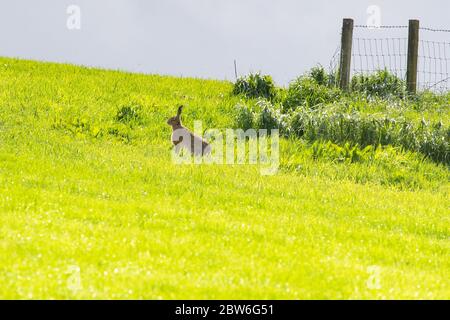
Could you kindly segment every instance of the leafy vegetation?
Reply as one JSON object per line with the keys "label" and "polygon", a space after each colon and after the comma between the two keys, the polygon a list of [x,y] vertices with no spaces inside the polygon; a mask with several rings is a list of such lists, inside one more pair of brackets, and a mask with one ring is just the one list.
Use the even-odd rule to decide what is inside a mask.
{"label": "leafy vegetation", "polygon": [[323,140],[327,140],[339,143],[350,143],[354,145],[369,146],[387,145],[400,146],[406,150],[417,151],[434,160],[440,162],[450,165],[450,146],[449,133],[450,128],[444,128],[442,124],[428,124],[424,120],[419,126],[415,126],[411,121],[393,119],[382,116],[363,116],[358,113],[347,114],[343,113],[336,113],[332,110],[308,111],[300,111],[294,114],[291,123],[292,132],[301,137],[305,137],[308,141]]}
{"label": "leafy vegetation", "polygon": [[357,75],[353,76],[351,83],[351,88],[353,92],[358,92],[362,93],[368,97],[390,98],[395,97],[403,97],[405,94],[405,82],[400,79],[386,70],[382,70],[369,75]]}
{"label": "leafy vegetation", "polygon": [[[446,108],[446,117],[450,108],[448,97],[425,93],[413,98],[411,102],[401,100],[403,85],[399,79],[385,71],[381,71],[369,77],[358,76],[354,78],[354,88],[357,92],[352,95],[345,95],[335,88],[329,86],[329,79],[323,68],[317,67],[306,75],[298,78],[290,84],[284,101],[274,105],[268,101],[258,100],[255,105],[264,107],[255,108],[254,101],[248,101],[247,105],[240,103],[239,107],[241,111],[236,117],[236,125],[241,124],[243,115],[253,114],[253,118],[260,119],[251,123],[254,127],[270,129],[279,128],[286,137],[294,136],[303,138],[311,142],[318,140],[329,141],[343,145],[347,143],[354,147],[358,146],[371,146],[375,148],[380,145],[389,145],[401,147],[405,150],[416,151],[437,162],[450,166],[450,126],[443,123],[442,119],[427,122],[418,111],[429,109],[434,113],[439,107]],[[390,111],[396,116],[387,115],[385,110],[376,110],[380,104],[385,108],[397,109],[397,112]]]}
{"label": "leafy vegetation", "polygon": [[271,100],[276,96],[276,92],[275,85],[272,79],[269,75],[262,75],[259,73],[252,73],[247,76],[239,78],[236,82],[233,89],[233,93],[237,95],[241,94],[248,98],[263,98]]}
{"label": "leafy vegetation", "polygon": [[282,99],[281,99],[284,110],[294,110],[297,108],[316,108],[318,105],[331,103],[339,100],[341,96],[341,92],[334,87],[331,82],[332,76],[327,74],[324,68],[320,66],[318,66],[311,69],[311,71],[305,75],[299,77],[291,82]]}
{"label": "leafy vegetation", "polygon": [[318,84],[315,80],[309,77],[305,77],[301,76],[290,84],[286,94],[286,98],[283,104],[287,110],[294,110],[298,108],[305,108],[312,109],[321,104],[326,104],[335,102],[340,99],[341,92],[337,89]]}
{"label": "leafy vegetation", "polygon": [[[125,299],[136,298],[159,299],[298,299],[302,298],[347,299],[449,299],[449,168],[424,156],[421,150],[400,148],[402,121],[407,122],[423,143],[433,134],[443,138],[449,119],[449,96],[437,96],[427,93],[410,100],[369,98],[361,94],[343,95],[336,101],[284,109],[285,89],[275,88],[276,95],[233,95],[233,84],[228,82],[134,74],[55,64],[0,58],[0,298],[51,299]],[[228,128],[243,124],[248,127],[281,127],[286,138],[280,140],[280,172],[273,176],[262,176],[256,165],[176,165],[171,160],[170,128],[165,121],[174,115],[178,104],[186,105],[182,122],[191,129],[195,120],[202,120],[204,128]],[[397,120],[389,124],[387,134],[364,140],[370,142],[386,139],[386,146],[361,144],[363,126],[379,120],[381,128],[385,118]],[[379,286],[369,286],[377,267]],[[340,121],[346,126],[349,137],[338,132]],[[312,83],[324,87],[321,74]],[[374,124],[375,134],[384,133]],[[303,134],[294,132],[305,125]],[[441,121],[440,129],[434,127]]]}

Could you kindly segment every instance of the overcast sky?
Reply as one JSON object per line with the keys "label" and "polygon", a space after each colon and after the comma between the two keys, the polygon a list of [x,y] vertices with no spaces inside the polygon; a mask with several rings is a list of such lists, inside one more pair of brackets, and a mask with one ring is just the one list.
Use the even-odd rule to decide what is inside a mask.
{"label": "overcast sky", "polygon": [[[382,25],[406,25],[409,18],[420,18],[422,26],[449,28],[450,0],[411,1],[405,0],[366,1],[362,0],[304,0],[84,0],[1,0],[0,19],[0,55],[49,61],[62,62],[147,73],[153,73],[234,80],[233,59],[237,60],[239,75],[252,71],[260,71],[271,74],[279,84],[284,84],[318,63],[327,66],[339,42],[339,33],[343,17],[353,17],[356,24],[365,24],[370,15],[366,11],[370,5],[379,5]],[[71,5],[77,5],[81,11],[81,28],[70,30],[67,26],[67,8]]]}

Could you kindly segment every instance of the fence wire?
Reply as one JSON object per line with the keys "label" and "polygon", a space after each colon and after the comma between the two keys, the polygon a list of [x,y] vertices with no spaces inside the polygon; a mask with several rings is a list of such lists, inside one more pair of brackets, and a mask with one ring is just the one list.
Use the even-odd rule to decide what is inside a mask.
{"label": "fence wire", "polygon": [[[352,75],[369,75],[382,70],[386,70],[395,75],[406,82],[408,44],[408,26],[381,26],[377,29],[357,24],[354,28],[354,34],[352,48]],[[444,29],[420,28],[419,43],[417,86],[420,91],[429,90],[437,92],[446,92],[450,90],[450,30]],[[331,58],[329,69],[331,73],[336,75],[339,68],[340,56],[340,46]],[[397,36],[375,37],[371,36],[377,33],[397,33]],[[449,41],[441,41],[442,37]]]}
{"label": "fence wire", "polygon": [[331,75],[330,80],[330,84],[333,85],[337,86],[338,80],[338,74],[340,59],[340,52],[341,48],[340,45],[339,45],[332,56],[329,67],[329,75]]}

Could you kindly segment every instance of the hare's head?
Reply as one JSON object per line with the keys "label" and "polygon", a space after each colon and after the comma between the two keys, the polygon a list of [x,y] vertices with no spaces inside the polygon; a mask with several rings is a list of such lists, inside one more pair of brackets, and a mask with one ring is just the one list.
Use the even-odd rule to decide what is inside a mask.
{"label": "hare's head", "polygon": [[181,104],[178,108],[177,115],[168,119],[167,124],[173,127],[173,128],[180,127],[181,125],[181,118],[180,118],[183,107]]}

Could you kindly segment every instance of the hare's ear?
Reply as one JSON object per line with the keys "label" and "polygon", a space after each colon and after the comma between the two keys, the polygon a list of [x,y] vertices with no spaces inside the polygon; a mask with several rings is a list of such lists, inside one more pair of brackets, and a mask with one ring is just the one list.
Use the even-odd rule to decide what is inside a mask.
{"label": "hare's ear", "polygon": [[183,107],[183,105],[180,105],[178,108],[177,114],[177,118],[181,118],[180,117]]}

